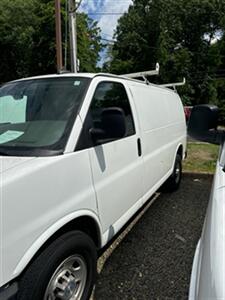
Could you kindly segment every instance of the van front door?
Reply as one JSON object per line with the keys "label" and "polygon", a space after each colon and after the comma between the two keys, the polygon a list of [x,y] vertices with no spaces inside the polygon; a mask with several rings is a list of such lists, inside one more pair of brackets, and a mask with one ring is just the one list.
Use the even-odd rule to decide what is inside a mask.
{"label": "van front door", "polygon": [[115,81],[102,81],[97,85],[86,119],[86,132],[92,127],[101,128],[100,120],[100,116],[103,109],[111,107],[118,107],[124,110],[126,121],[126,134],[124,138],[118,139],[110,142],[104,141],[100,145],[89,147],[90,159],[93,175],[93,180],[97,198],[99,214],[104,232],[109,230],[109,239],[119,230],[135,211],[139,208],[141,204],[143,188],[142,183],[142,159],[139,138],[138,126],[135,126],[136,120],[134,109],[131,105],[125,88],[123,84]]}

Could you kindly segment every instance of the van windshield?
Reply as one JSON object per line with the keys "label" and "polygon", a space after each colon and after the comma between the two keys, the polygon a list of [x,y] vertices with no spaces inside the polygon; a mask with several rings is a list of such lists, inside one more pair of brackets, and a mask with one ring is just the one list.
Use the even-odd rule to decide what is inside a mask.
{"label": "van windshield", "polygon": [[63,153],[64,149],[77,114],[91,79],[82,77],[64,78],[52,78],[29,80],[14,82],[3,85],[0,89],[0,155],[27,156],[42,156],[59,154]]}

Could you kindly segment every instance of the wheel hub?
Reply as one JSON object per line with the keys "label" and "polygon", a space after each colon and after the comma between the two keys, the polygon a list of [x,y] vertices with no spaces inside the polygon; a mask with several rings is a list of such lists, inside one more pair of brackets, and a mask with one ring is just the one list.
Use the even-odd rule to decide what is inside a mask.
{"label": "wheel hub", "polygon": [[177,164],[175,170],[175,181],[178,182],[179,182],[180,178],[180,168],[179,164]]}
{"label": "wheel hub", "polygon": [[79,284],[76,282],[75,278],[72,273],[68,270],[66,270],[56,278],[55,282],[54,293],[56,298],[59,298],[65,300],[70,300],[75,295]]}
{"label": "wheel hub", "polygon": [[64,292],[64,296],[63,297],[67,299],[70,299],[75,292],[77,287],[77,286],[76,282],[72,281],[70,282],[69,282]]}
{"label": "wheel hub", "polygon": [[80,300],[82,296],[85,287],[87,276],[87,268],[84,260],[81,256],[74,255],[65,260],[57,269],[53,275],[47,287],[45,295],[44,300]]}

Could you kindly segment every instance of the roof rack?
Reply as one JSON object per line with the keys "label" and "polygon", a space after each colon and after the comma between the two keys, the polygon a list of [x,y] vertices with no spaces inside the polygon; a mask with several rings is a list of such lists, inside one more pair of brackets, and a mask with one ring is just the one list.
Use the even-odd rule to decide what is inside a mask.
{"label": "roof rack", "polygon": [[147,76],[159,75],[159,71],[160,67],[159,63],[156,63],[156,66],[154,70],[139,72],[135,73],[125,74],[121,75],[121,76],[129,78],[133,78],[133,79],[141,77],[143,78],[145,83],[148,84],[149,84],[149,82],[146,77]]}
{"label": "roof rack", "polygon": [[178,86],[182,86],[186,84],[186,77],[185,79],[184,77],[182,82],[172,83],[165,84],[161,84],[158,86],[165,87],[170,87],[168,88],[172,87],[176,92],[176,87]]}

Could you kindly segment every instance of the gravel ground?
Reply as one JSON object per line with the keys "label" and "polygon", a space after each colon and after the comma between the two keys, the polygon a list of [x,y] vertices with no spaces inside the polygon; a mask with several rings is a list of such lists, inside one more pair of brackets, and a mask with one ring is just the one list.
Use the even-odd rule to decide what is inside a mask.
{"label": "gravel ground", "polygon": [[192,264],[195,248],[198,240],[200,236],[208,201],[212,181],[212,177],[208,175],[190,174],[185,174],[180,189],[176,193],[170,194],[157,194],[153,199],[140,213],[135,219],[121,234],[99,259],[98,264],[98,270],[99,274],[93,298],[94,300],[135,299],[139,300],[144,299],[187,299]]}

